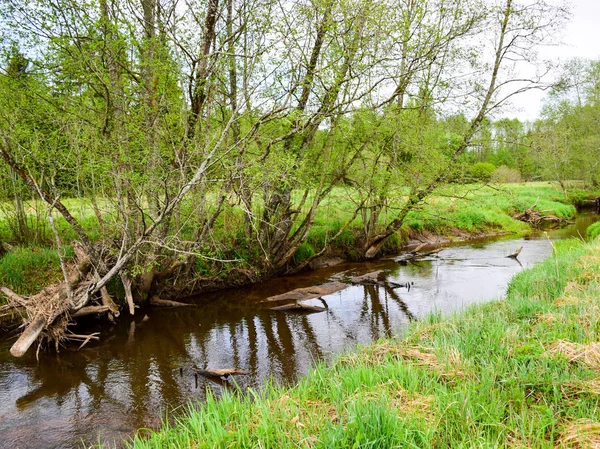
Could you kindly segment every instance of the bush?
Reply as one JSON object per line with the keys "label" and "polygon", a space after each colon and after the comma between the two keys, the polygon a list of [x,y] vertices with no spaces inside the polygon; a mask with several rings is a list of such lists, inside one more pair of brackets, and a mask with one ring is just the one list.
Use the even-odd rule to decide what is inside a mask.
{"label": "bush", "polygon": [[469,167],[469,172],[471,176],[474,180],[485,182],[489,182],[491,180],[493,172],[497,169],[493,164],[484,162],[479,162]]}
{"label": "bush", "polygon": [[491,177],[491,181],[495,183],[516,183],[522,181],[521,175],[519,171],[505,166],[501,166],[494,170]]}
{"label": "bush", "polygon": [[592,239],[597,238],[600,234],[600,222],[596,222],[588,227],[586,233],[586,235],[588,239]]}

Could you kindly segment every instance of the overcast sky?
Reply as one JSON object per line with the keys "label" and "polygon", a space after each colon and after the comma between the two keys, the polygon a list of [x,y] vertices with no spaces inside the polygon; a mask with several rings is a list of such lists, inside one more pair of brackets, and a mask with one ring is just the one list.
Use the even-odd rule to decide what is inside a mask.
{"label": "overcast sky", "polygon": [[[576,57],[591,59],[600,59],[600,0],[570,0],[572,18],[565,29],[561,40],[565,43],[559,47],[551,47],[540,49],[539,55],[546,59],[559,59],[563,61]],[[522,120],[532,120],[538,117],[542,103],[544,93],[537,91],[531,91],[514,98],[512,111],[507,110],[501,115],[509,117],[516,117]]]}

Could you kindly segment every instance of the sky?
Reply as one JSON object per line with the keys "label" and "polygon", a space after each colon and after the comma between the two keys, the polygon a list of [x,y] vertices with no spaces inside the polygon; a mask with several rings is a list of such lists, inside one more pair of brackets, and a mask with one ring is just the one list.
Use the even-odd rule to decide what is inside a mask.
{"label": "sky", "polygon": [[[539,54],[543,59],[559,59],[563,62],[575,57],[587,59],[600,59],[599,35],[600,27],[600,0],[570,0],[571,18],[564,31],[561,40],[564,44],[557,46],[540,48]],[[504,112],[503,116],[511,118],[516,117],[523,121],[532,121],[538,117],[543,103],[544,93],[539,91],[530,91],[516,97],[513,101],[514,107]]]}

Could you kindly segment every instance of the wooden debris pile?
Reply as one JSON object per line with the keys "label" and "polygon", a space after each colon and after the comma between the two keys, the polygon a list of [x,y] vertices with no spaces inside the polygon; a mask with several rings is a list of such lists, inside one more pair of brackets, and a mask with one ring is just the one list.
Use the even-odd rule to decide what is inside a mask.
{"label": "wooden debris pile", "polygon": [[4,311],[16,310],[23,316],[24,324],[24,331],[10,349],[11,354],[16,357],[22,356],[39,337],[43,341],[53,341],[57,348],[61,341],[66,340],[82,341],[87,342],[96,339],[97,335],[87,336],[75,335],[67,332],[67,326],[75,319],[86,316],[107,314],[112,318],[120,314],[117,306],[109,295],[104,286],[98,295],[92,295],[90,291],[92,286],[98,278],[98,273],[81,245],[74,245],[76,260],[67,270],[67,279],[62,282],[48,287],[36,294],[29,297],[22,296],[5,287],[0,288],[0,292],[9,299],[8,305],[3,307]]}
{"label": "wooden debris pile", "polygon": [[536,228],[542,228],[553,227],[570,223],[567,219],[554,215],[548,210],[536,210],[537,203],[522,212],[513,214],[514,219],[527,223]]}

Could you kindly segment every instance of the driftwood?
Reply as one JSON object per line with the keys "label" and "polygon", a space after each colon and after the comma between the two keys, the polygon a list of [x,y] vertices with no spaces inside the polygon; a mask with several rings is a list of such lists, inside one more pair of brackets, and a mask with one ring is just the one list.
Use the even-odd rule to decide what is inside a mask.
{"label": "driftwood", "polygon": [[315,313],[322,312],[328,310],[324,307],[305,304],[300,302],[296,302],[296,303],[279,306],[270,308],[270,310],[278,311],[293,312],[298,312]]}
{"label": "driftwood", "polygon": [[269,297],[262,302],[266,303],[279,302],[288,302],[288,303],[307,300],[317,298],[340,291],[348,287],[349,285],[338,282],[332,282],[316,286],[300,288],[282,294]]}
{"label": "driftwood", "polygon": [[510,258],[517,259],[523,248],[522,245],[520,248],[513,253],[505,257]]}
{"label": "driftwood", "polygon": [[234,375],[247,375],[247,372],[236,368],[216,369],[200,369],[196,367],[192,367],[192,371],[196,374],[198,374],[209,377],[228,377]]}
{"label": "driftwood", "polygon": [[150,304],[154,306],[165,307],[188,307],[193,305],[189,304],[175,301],[167,300],[162,299],[157,296],[153,296],[150,300]]}

